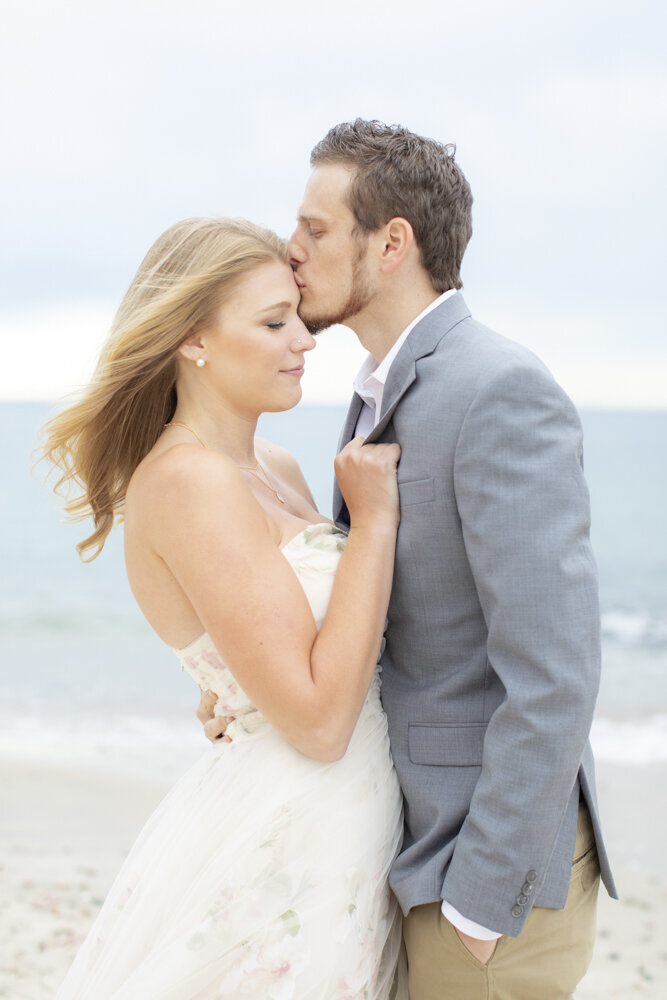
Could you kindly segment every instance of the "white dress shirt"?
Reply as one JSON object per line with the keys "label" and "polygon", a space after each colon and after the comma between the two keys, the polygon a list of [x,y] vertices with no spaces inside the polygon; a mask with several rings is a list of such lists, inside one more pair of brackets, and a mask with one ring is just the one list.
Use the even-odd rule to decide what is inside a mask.
{"label": "white dress shirt", "polygon": [[380,420],[385,383],[392,363],[410,333],[417,323],[448,298],[455,294],[456,289],[450,289],[442,294],[421,312],[406,328],[380,363],[369,353],[363,363],[354,381],[354,390],[362,399],[364,404],[360,412],[356,427],[356,436],[366,437]]}
{"label": "white dress shirt", "polygon": [[[455,293],[456,289],[450,289],[442,294],[419,314],[406,328],[380,363],[369,353],[365,359],[354,381],[354,389],[364,402],[357,421],[355,436],[367,436],[380,420],[384,390],[389,370],[400,349],[417,323]],[[488,941],[498,939],[502,935],[468,919],[444,900],[442,906],[443,915],[461,932],[475,938]]]}

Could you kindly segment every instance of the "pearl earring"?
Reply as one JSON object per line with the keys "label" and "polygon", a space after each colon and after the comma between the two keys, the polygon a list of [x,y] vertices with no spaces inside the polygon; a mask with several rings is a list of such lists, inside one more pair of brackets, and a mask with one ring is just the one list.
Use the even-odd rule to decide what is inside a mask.
{"label": "pearl earring", "polygon": [[198,358],[195,363],[197,367],[201,368],[205,366],[205,359],[201,358]]}

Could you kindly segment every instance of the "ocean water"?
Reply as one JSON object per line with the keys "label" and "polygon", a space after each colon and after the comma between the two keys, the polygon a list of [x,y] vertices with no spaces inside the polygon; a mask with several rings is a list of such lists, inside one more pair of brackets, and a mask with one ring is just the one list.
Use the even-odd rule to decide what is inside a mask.
{"label": "ocean water", "polygon": [[[103,756],[112,746],[153,747],[157,755],[175,744],[201,748],[201,732],[193,714],[198,702],[198,690],[180,670],[175,655],[154,636],[135,605],[124,577],[121,530],[116,530],[99,560],[84,566],[73,548],[83,534],[83,525],[63,525],[61,505],[44,483],[44,468],[30,472],[38,429],[53,409],[47,404],[3,402],[0,406],[0,450],[4,480],[0,494],[0,634],[3,638],[0,665],[0,745],[39,753],[85,755],[93,749]],[[593,543],[599,567],[603,638],[603,675],[593,740],[599,757],[638,763],[667,758],[667,413],[584,412],[585,464],[593,508]],[[296,453],[322,512],[330,513],[332,464],[345,407],[301,406],[292,412],[264,417],[259,432]]]}

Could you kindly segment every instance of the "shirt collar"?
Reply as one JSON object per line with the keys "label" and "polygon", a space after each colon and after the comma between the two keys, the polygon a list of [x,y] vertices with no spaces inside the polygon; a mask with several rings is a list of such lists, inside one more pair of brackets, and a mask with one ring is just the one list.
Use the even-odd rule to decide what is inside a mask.
{"label": "shirt collar", "polygon": [[380,363],[369,353],[364,360],[354,381],[354,390],[363,398],[374,397],[373,389],[379,386],[384,386],[392,363],[411,332],[418,323],[447,299],[456,293],[457,289],[449,289],[443,293],[418,314],[409,324],[397,339]]}

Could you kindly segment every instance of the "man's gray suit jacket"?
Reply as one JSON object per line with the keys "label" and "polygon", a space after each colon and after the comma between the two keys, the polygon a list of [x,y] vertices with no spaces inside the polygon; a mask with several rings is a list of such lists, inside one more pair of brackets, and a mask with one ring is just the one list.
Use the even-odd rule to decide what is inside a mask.
{"label": "man's gray suit jacket", "polygon": [[[469,919],[510,936],[518,935],[533,905],[562,909],[567,896],[580,793],[590,809],[604,883],[611,894],[616,895],[600,831],[592,754],[588,740],[599,681],[599,618],[596,569],[589,542],[589,498],[582,471],[581,425],[572,403],[534,354],[475,322],[458,292],[417,323],[388,372],[380,422],[367,440],[399,442],[402,450],[398,474],[401,509],[395,572],[382,665],[382,689],[394,760],[406,803],[404,845],[391,873],[391,885],[405,913],[413,906],[445,899]],[[341,439],[342,448],[353,435],[362,402],[355,394]],[[336,485],[334,520],[348,524],[347,510]]]}

